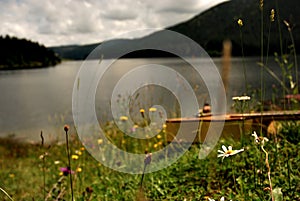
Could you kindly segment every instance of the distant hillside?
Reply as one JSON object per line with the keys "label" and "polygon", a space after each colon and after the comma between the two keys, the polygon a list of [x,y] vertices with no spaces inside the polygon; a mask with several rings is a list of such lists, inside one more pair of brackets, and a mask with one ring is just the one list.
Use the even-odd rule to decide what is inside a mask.
{"label": "distant hillside", "polygon": [[62,58],[76,60],[82,60],[86,58],[92,50],[96,48],[100,43],[96,44],[92,44],[86,45],[79,46],[81,45],[70,45],[64,46],[50,47],[49,49],[53,51],[59,55]]}
{"label": "distant hillside", "polygon": [[[242,32],[244,50],[245,56],[249,56],[260,55],[261,43],[261,14],[258,0],[232,0],[216,6],[202,13],[187,21],[171,27],[167,28],[187,36],[195,41],[199,44],[212,56],[220,56],[222,51],[222,44],[225,39],[231,39],[233,48],[233,55],[240,56],[242,52],[241,47],[240,28],[237,23],[237,19],[242,19],[244,24],[241,28]],[[296,46],[300,48],[300,29],[298,24],[300,21],[300,5],[297,0],[274,0],[270,1],[264,1],[263,11],[264,10],[263,22],[264,33],[264,54],[267,49],[268,38],[270,39],[269,44],[269,54],[271,55],[275,52],[280,52],[280,34],[281,32],[283,52],[288,52],[288,48],[291,44],[291,40],[286,26],[283,22],[283,19],[287,21],[293,26],[292,30]],[[113,57],[119,53],[120,49],[127,49],[130,47],[140,48],[149,46],[151,44],[161,45],[162,43],[175,49],[183,54],[187,54],[192,51],[187,44],[180,44],[175,40],[169,38],[164,32],[157,32],[138,39],[129,40],[129,39],[107,41],[102,43],[103,48],[105,48],[105,58]],[[101,43],[96,44],[79,46],[67,46],[50,48],[64,58],[73,59],[85,59],[88,54]],[[127,57],[148,57],[171,56],[167,54],[144,50],[145,51],[135,52],[125,56]],[[275,21],[270,24],[270,19],[269,17],[271,9],[275,9]],[[278,26],[277,15],[279,9],[280,17],[280,26]],[[268,36],[270,26],[270,37]]]}
{"label": "distant hillside", "polygon": [[[222,43],[224,39],[231,39],[233,46],[233,55],[241,55],[241,51],[240,30],[236,20],[243,19],[243,26],[241,27],[243,39],[243,43],[246,55],[260,55],[261,23],[261,14],[259,6],[259,0],[231,0],[231,1],[223,3],[200,14],[192,19],[169,28],[171,30],[184,34],[197,42],[207,51],[212,54],[221,52]],[[263,17],[264,25],[264,48],[266,51],[270,22],[270,13],[271,9],[275,9],[275,21],[271,23],[270,36],[270,54],[275,51],[280,52],[280,47],[279,30],[281,30],[284,51],[286,51],[291,42],[287,27],[283,22],[284,19],[289,22],[293,27],[292,31],[296,43],[296,47],[299,47],[300,43],[300,12],[300,5],[298,0],[273,0],[271,1],[264,1],[263,9],[264,13]],[[280,20],[280,28],[279,28],[277,18],[278,9],[279,10]]]}
{"label": "distant hillside", "polygon": [[47,49],[46,47],[35,42],[29,41],[25,39],[19,39],[15,37],[6,36],[4,37],[0,36],[0,70],[7,69],[13,70],[16,69],[31,68],[35,68],[53,66],[57,64],[61,61],[59,57],[52,51]]}

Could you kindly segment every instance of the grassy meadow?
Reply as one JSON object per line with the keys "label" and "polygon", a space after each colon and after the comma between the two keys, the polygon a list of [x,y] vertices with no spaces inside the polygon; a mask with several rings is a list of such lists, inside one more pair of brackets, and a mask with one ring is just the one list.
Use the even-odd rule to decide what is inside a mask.
{"label": "grassy meadow", "polygon": [[[204,145],[198,144],[193,144],[183,157],[169,167],[157,172],[145,174],[142,187],[140,185],[142,175],[126,174],[107,168],[90,156],[76,136],[75,132],[72,128],[68,134],[70,138],[69,143],[71,170],[67,171],[63,168],[68,167],[68,158],[65,143],[56,143],[48,144],[44,142],[33,144],[19,142],[9,137],[0,139],[0,160],[1,164],[0,185],[2,189],[0,196],[1,200],[71,200],[70,173],[72,177],[72,189],[74,200],[206,200],[213,199],[218,200],[224,196],[226,200],[271,200],[273,195],[274,200],[300,200],[300,193],[300,152],[299,145],[300,127],[299,122],[292,122],[288,125],[283,121],[278,133],[262,138],[253,136],[249,134],[244,135],[243,148],[240,141],[228,139],[220,139],[213,151],[204,159],[199,159],[199,148]],[[146,146],[154,151],[158,148],[156,143],[151,142]],[[233,152],[223,150],[221,145],[233,146]],[[164,138],[159,138],[160,145],[166,145]],[[268,162],[270,169],[266,166],[266,153],[268,153]],[[234,151],[244,148],[240,152],[235,154]],[[129,147],[135,145],[128,141]],[[62,128],[61,135],[65,134]],[[218,158],[218,154],[223,155]],[[9,195],[10,199],[5,193]]]}

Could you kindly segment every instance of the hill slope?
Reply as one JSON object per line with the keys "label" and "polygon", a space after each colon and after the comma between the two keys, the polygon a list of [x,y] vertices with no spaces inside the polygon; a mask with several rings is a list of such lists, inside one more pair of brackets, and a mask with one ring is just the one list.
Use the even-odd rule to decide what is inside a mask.
{"label": "hill slope", "polygon": [[[200,44],[205,49],[209,52],[220,51],[222,46],[222,41],[225,39],[230,39],[233,44],[233,55],[241,55],[241,44],[240,29],[237,23],[238,18],[243,20],[243,25],[241,29],[245,51],[246,55],[260,55],[261,39],[261,13],[258,0],[232,0],[212,8],[188,21],[169,28],[169,29],[183,34],[191,38]],[[275,0],[271,1],[264,1],[263,10],[264,47],[268,46],[267,45],[268,38],[270,38],[270,52],[279,51],[280,47],[279,30],[281,30],[284,51],[292,43],[286,26],[283,22],[284,19],[289,22],[293,27],[292,31],[295,38],[296,46],[299,46],[300,42],[300,26],[294,23],[300,23],[300,16],[299,12],[300,8],[300,3],[296,0]],[[270,20],[270,13],[271,9],[275,9],[275,21],[271,23]],[[278,27],[278,12],[280,18]],[[270,37],[268,36],[270,27]]]}
{"label": "hill slope", "polygon": [[[261,55],[261,13],[258,0],[232,0],[216,6],[202,13],[187,21],[166,29],[178,32],[189,37],[199,44],[212,56],[220,56],[222,51],[222,44],[225,39],[231,39],[233,47],[233,55],[238,56],[242,55],[241,46],[241,32],[243,39],[243,44],[245,56]],[[269,39],[269,55],[275,52],[280,52],[280,32],[282,39],[282,48],[283,52],[287,52],[291,43],[291,39],[287,28],[283,21],[286,20],[293,26],[292,30],[296,45],[296,47],[300,46],[300,28],[296,23],[300,22],[300,5],[297,0],[275,0],[273,1],[264,1],[263,10],[263,28],[264,54],[266,54],[267,46]],[[138,47],[146,47],[150,44],[159,44],[163,43],[169,46],[184,53],[190,51],[185,49],[183,44],[179,44],[175,41],[170,39],[162,32],[157,32],[138,39],[128,40],[130,39],[105,41],[107,42],[103,43],[107,49],[105,57],[112,57],[118,54],[120,48],[128,48],[129,46]],[[56,47],[50,48],[62,57],[72,59],[85,59],[88,54],[101,43],[97,44],[78,46],[72,46]],[[165,56],[165,54],[155,53],[151,51],[145,51],[141,53],[134,53],[126,56],[133,57],[154,57]],[[275,21],[271,23],[269,17],[271,9],[275,9]],[[240,28],[237,23],[237,19],[242,19],[244,25]],[[278,16],[278,9],[280,18],[277,22]]]}

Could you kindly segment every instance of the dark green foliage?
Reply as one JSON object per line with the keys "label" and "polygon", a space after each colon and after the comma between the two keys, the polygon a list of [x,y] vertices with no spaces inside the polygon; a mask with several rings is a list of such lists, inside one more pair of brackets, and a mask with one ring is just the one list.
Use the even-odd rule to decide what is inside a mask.
{"label": "dark green foliage", "polygon": [[0,36],[0,69],[14,69],[31,68],[44,67],[53,66],[60,63],[61,59],[52,51],[47,49],[46,47],[35,42],[30,41],[25,39],[19,39],[15,37],[5,36],[6,37]]}
{"label": "dark green foliage", "polygon": [[280,133],[285,136],[288,141],[294,144],[298,144],[300,141],[300,125],[298,121],[286,121],[281,123],[282,126],[281,131]]}

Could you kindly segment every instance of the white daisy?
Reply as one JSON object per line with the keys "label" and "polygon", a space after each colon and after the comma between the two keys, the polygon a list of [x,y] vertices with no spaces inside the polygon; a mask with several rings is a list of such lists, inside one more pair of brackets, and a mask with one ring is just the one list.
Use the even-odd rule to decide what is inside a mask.
{"label": "white daisy", "polygon": [[236,96],[231,98],[233,99],[231,100],[238,101],[247,101],[251,99],[251,97],[247,96]]}
{"label": "white daisy", "polygon": [[[220,201],[225,201],[225,198],[223,197],[221,197]],[[209,201],[216,201],[214,199],[208,198]],[[230,201],[232,201],[231,199]]]}
{"label": "white daisy", "polygon": [[227,146],[222,145],[223,152],[222,150],[218,150],[219,154],[218,153],[218,157],[222,157],[222,162],[224,158],[227,157],[234,155],[240,152],[244,151],[244,148],[243,148],[239,150],[232,150],[232,146],[228,146],[228,150],[226,147]]}
{"label": "white daisy", "polygon": [[265,137],[259,136],[259,138],[257,134],[254,130],[254,133],[251,135],[254,137],[255,143],[259,144],[264,145],[264,143],[269,141],[269,139]]}

